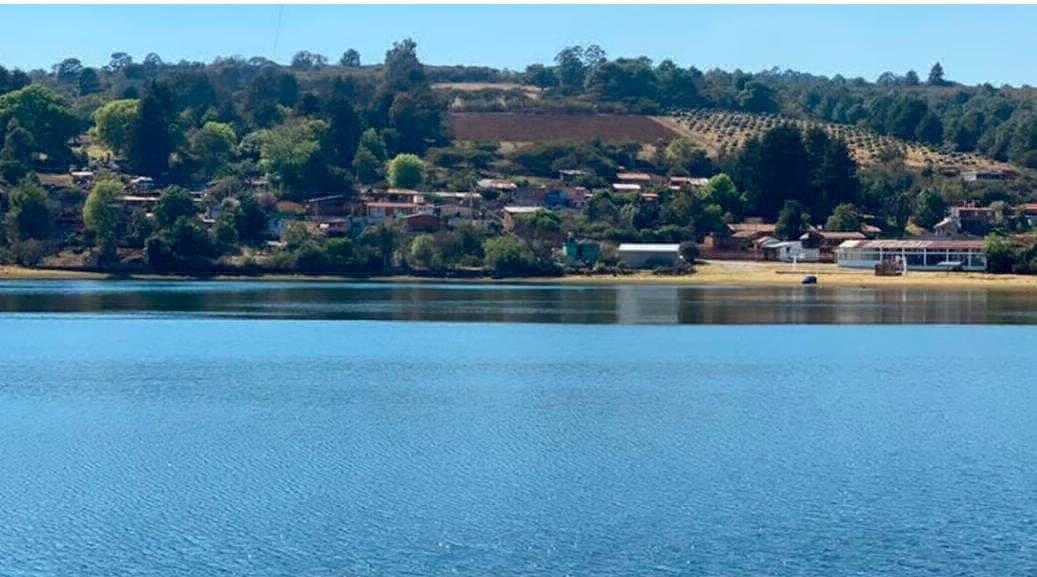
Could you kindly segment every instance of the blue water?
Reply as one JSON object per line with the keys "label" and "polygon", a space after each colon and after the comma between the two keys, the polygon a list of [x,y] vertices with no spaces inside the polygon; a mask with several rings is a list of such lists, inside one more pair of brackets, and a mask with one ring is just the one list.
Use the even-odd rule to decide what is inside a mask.
{"label": "blue water", "polygon": [[1037,395],[1032,358],[1037,332],[1025,326],[640,326],[636,325],[188,319],[139,315],[25,313],[0,318],[0,576],[354,576],[907,575],[1031,576],[1037,573]]}

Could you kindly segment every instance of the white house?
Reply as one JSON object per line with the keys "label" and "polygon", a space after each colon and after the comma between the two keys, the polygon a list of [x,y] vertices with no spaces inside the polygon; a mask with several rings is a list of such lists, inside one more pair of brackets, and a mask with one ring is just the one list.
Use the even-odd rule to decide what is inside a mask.
{"label": "white house", "polygon": [[808,248],[804,247],[802,241],[781,241],[774,239],[773,241],[762,243],[760,247],[766,260],[776,260],[784,262],[818,262],[820,259],[820,252],[819,248]]}
{"label": "white house", "polygon": [[627,266],[633,268],[648,268],[677,266],[681,260],[679,254],[679,244],[635,243],[621,243],[617,250],[617,257]]}

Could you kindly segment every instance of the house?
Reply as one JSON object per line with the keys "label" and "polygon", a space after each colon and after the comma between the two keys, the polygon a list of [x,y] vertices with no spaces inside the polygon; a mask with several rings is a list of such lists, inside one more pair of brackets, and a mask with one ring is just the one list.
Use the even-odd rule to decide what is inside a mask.
{"label": "house", "polygon": [[653,179],[651,175],[646,173],[630,172],[621,172],[616,175],[617,180],[622,183],[632,184],[649,185]]}
{"label": "house", "polygon": [[631,183],[612,183],[612,189],[617,192],[624,193],[640,193],[643,187],[639,184]]}
{"label": "house", "polygon": [[123,195],[119,197],[119,201],[123,204],[124,208],[131,212],[139,208],[149,212],[154,209],[159,200],[160,197],[148,195]]}
{"label": "house", "polygon": [[980,235],[984,235],[988,233],[993,223],[993,212],[991,208],[977,206],[975,202],[968,202],[961,205],[952,206],[949,215],[957,221],[961,230],[970,234]]}
{"label": "house", "polygon": [[933,226],[932,232],[934,236],[943,237],[955,237],[960,235],[960,227],[958,222],[955,218],[948,216]]}
{"label": "house", "polygon": [[563,252],[566,262],[573,266],[590,266],[597,262],[600,255],[600,246],[595,242],[587,240],[580,240],[570,237],[565,243],[563,247]]}
{"label": "house", "polygon": [[982,240],[954,240],[932,239],[930,240],[852,240],[842,243],[836,250],[836,261],[839,267],[872,269],[877,265],[888,260],[894,260],[904,265],[907,271],[914,270],[952,270],[958,268],[968,271],[982,271],[986,269],[986,257]]}
{"label": "house", "polygon": [[1028,226],[1032,227],[1037,226],[1037,203],[1025,203],[1021,208],[1022,213],[1027,222]]}
{"label": "house", "polygon": [[820,259],[820,249],[813,247],[806,247],[802,241],[783,241],[776,239],[770,239],[760,243],[760,250],[764,260],[768,260],[794,263],[799,262],[818,262]]}
{"label": "house", "polygon": [[566,198],[566,205],[575,209],[581,209],[585,207],[591,195],[590,191],[584,187],[571,187],[563,190]]}
{"label": "house", "polygon": [[347,235],[351,227],[350,219],[342,217],[328,217],[315,220],[319,232],[329,237],[341,237]]}
{"label": "house", "polygon": [[478,189],[483,190],[494,191],[500,193],[509,193],[517,189],[519,187],[514,183],[508,180],[496,179],[482,179],[476,182]]}
{"label": "house", "polygon": [[289,223],[294,222],[300,222],[304,220],[306,213],[306,208],[302,205],[298,203],[289,201],[279,201],[275,204],[273,212],[268,220],[267,231],[270,234],[279,238],[283,233]]}
{"label": "house", "polygon": [[869,224],[863,224],[861,227],[861,231],[867,239],[876,239],[881,235],[882,231],[880,227]]}
{"label": "house", "polygon": [[73,180],[74,184],[81,186],[87,187],[91,185],[95,177],[94,171],[72,171],[70,174]]}
{"label": "house", "polygon": [[714,248],[725,250],[748,250],[752,248],[754,241],[761,238],[775,235],[776,225],[772,223],[754,222],[747,221],[742,223],[727,224],[726,234],[719,235],[714,237]]}
{"label": "house", "polygon": [[482,203],[483,198],[480,194],[473,192],[430,192],[423,194],[425,198],[441,201],[447,204],[463,204],[469,206],[477,206]]}
{"label": "house", "polygon": [[518,218],[522,215],[532,215],[543,209],[541,207],[529,206],[506,206],[501,210],[502,226],[506,232],[514,232],[518,227]]}
{"label": "house", "polygon": [[132,191],[138,192],[151,191],[154,187],[154,181],[151,177],[141,176],[130,179],[129,184]]}
{"label": "house", "polygon": [[570,169],[568,170],[559,170],[559,179],[563,182],[569,181],[581,177],[589,175],[586,171],[580,170]]}
{"label": "house", "polygon": [[673,191],[679,191],[688,188],[696,189],[705,186],[709,180],[708,178],[694,177],[676,177],[670,177],[668,183],[668,188]]}
{"label": "house", "polygon": [[477,210],[465,204],[448,203],[446,204],[438,205],[438,211],[440,216],[446,219],[470,219],[474,217]]}
{"label": "house", "polygon": [[1014,179],[1018,175],[1013,170],[988,170],[986,171],[966,171],[961,173],[961,177],[964,182],[989,181],[998,181]]}
{"label": "house", "polygon": [[364,216],[373,221],[381,221],[389,219],[400,218],[422,212],[433,212],[435,208],[427,204],[419,204],[395,202],[377,201],[368,201],[361,204],[361,209]]}
{"label": "house", "polygon": [[423,212],[405,216],[402,219],[404,224],[408,231],[413,232],[434,232],[440,229],[441,225],[440,217],[428,212]]}
{"label": "house", "polygon": [[421,204],[425,202],[425,195],[418,191],[410,189],[403,189],[392,188],[385,190],[371,193],[370,197],[375,200],[381,200],[391,202],[396,202],[417,204]]}
{"label": "house", "polygon": [[306,212],[309,216],[314,217],[344,216],[348,214],[348,209],[347,200],[345,195],[340,194],[338,195],[329,195],[309,199],[305,203]]}
{"label": "house", "polygon": [[546,191],[543,200],[543,205],[552,208],[557,208],[567,206],[567,197],[564,190],[558,189],[550,189]]}
{"label": "house", "polygon": [[820,259],[829,261],[834,259],[834,251],[841,243],[850,240],[863,240],[867,238],[862,232],[847,232],[825,231],[811,227],[808,231],[799,237],[804,248],[814,249],[818,249]]}
{"label": "house", "polygon": [[530,188],[528,187],[514,190],[511,194],[511,200],[515,205],[534,206],[541,206],[545,205],[545,199],[548,192],[545,187]]}
{"label": "house", "polygon": [[633,243],[621,243],[617,250],[617,256],[622,263],[631,268],[650,268],[679,266],[681,260],[679,254],[679,244]]}

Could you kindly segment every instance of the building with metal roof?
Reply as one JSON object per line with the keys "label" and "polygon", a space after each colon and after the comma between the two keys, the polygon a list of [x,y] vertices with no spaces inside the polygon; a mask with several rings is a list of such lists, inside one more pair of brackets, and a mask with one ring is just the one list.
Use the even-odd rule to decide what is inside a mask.
{"label": "building with metal roof", "polygon": [[950,240],[940,239],[904,240],[849,240],[840,244],[835,253],[837,264],[842,267],[855,268],[873,268],[880,263],[887,260],[894,260],[904,264],[907,270],[951,270],[982,271],[986,269],[986,256],[984,252],[982,240]]}

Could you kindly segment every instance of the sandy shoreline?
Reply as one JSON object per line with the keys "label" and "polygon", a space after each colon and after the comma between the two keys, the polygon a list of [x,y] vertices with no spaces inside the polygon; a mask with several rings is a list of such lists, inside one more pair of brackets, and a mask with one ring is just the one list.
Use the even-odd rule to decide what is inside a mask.
{"label": "sandy shoreline", "polygon": [[[800,285],[803,277],[809,274],[817,276],[819,287],[874,288],[899,288],[1026,290],[1037,290],[1037,276],[997,275],[977,273],[911,272],[902,277],[878,277],[866,270],[843,269],[831,264],[800,264],[796,266],[782,263],[743,261],[710,261],[698,265],[696,273],[684,276],[655,275],[647,272],[616,276],[606,275],[597,276],[571,275],[556,278],[452,279],[407,276],[375,277],[364,279],[329,275],[318,276],[274,274],[258,276],[219,276],[209,279],[217,281],[248,281],[351,282],[500,284],[651,285],[757,287]],[[195,280],[190,277],[159,275],[138,275],[119,277],[103,273],[67,270],[39,269],[11,266],[0,266],[0,281],[37,280]]]}

